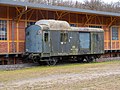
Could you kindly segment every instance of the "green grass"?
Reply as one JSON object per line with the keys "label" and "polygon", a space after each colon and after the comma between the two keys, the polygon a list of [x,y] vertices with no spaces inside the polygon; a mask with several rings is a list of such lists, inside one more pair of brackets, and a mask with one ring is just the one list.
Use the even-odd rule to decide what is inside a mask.
{"label": "green grass", "polygon": [[4,82],[5,83],[16,80],[20,80],[32,78],[43,76],[51,75],[53,74],[57,74],[61,73],[59,74],[66,73],[74,73],[83,72],[83,73],[87,71],[88,68],[104,67],[107,65],[113,65],[120,64],[120,61],[119,60],[115,60],[113,61],[103,62],[101,62],[97,63],[99,62],[89,63],[82,63],[84,64],[76,63],[63,65],[51,66],[40,66],[36,67],[26,68],[20,70],[6,71],[0,71],[0,82]]}

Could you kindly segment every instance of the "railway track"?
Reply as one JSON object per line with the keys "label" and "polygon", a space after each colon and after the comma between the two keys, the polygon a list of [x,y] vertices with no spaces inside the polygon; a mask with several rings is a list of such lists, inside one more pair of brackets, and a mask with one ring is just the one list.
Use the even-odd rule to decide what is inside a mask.
{"label": "railway track", "polygon": [[12,70],[19,70],[20,69],[33,67],[40,65],[36,63],[27,63],[25,64],[21,64],[9,65],[0,65],[0,70],[9,70],[7,71]]}
{"label": "railway track", "polygon": [[100,58],[95,61],[99,62],[109,61],[116,60],[120,60],[120,57],[110,57],[106,58]]}
{"label": "railway track", "polygon": [[[5,71],[9,70],[7,71],[13,70],[17,70],[25,68],[36,67],[40,65],[37,63],[27,63],[23,64],[25,63],[21,64],[9,65],[0,65],[0,70],[7,70]],[[103,62],[107,61],[120,60],[120,57],[113,57],[109,58],[102,58],[96,59],[96,62]],[[63,63],[58,63],[58,65],[61,65],[64,64],[62,65],[69,64],[69,62],[61,62]]]}

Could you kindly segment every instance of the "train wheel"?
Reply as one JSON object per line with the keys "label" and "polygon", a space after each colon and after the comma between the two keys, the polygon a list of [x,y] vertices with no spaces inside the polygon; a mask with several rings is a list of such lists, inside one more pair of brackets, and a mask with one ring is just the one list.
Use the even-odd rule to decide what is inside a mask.
{"label": "train wheel", "polygon": [[83,62],[88,62],[88,58],[84,57],[83,60]]}
{"label": "train wheel", "polygon": [[84,58],[81,57],[77,59],[78,64],[79,63],[83,63]]}
{"label": "train wheel", "polygon": [[92,62],[93,61],[91,57],[87,56],[85,56],[83,60],[84,61],[88,63]]}
{"label": "train wheel", "polygon": [[40,61],[40,57],[38,56],[34,56],[32,59],[34,63],[38,63],[36,62]]}
{"label": "train wheel", "polygon": [[98,60],[101,56],[102,55],[97,55]]}
{"label": "train wheel", "polygon": [[89,56],[88,58],[88,62],[93,62],[94,58],[93,56]]}
{"label": "train wheel", "polygon": [[56,64],[58,60],[55,58],[50,58],[47,62],[48,65],[51,66],[57,65]]}

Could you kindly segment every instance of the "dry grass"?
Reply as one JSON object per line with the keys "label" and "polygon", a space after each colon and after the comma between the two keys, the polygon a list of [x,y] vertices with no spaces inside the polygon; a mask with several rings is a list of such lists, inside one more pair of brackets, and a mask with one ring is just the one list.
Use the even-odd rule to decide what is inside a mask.
{"label": "dry grass", "polygon": [[[94,74],[104,73],[106,74],[107,71],[109,71],[109,73],[116,70],[120,70],[120,61],[110,61],[108,62],[95,63],[83,64],[72,64],[53,66],[43,66],[28,68],[19,70],[9,71],[0,71],[0,84],[4,85],[2,86],[0,86],[1,87],[0,90],[5,89],[7,88],[9,90],[8,88],[12,88],[13,90],[13,87],[17,89],[14,90],[22,89],[31,90],[43,90],[41,89],[50,90],[97,90],[118,90],[116,89],[120,88],[120,76],[119,72],[116,76],[116,74],[105,75],[100,76],[99,79],[96,75],[97,78],[92,77],[85,79],[81,80],[83,79],[79,78],[80,75],[86,75],[87,73],[87,76]],[[27,80],[30,81],[34,80],[33,81],[32,85],[28,82],[21,85],[14,85],[15,83],[27,81]],[[83,76],[84,78],[86,77],[84,76]],[[45,78],[46,81],[44,81]],[[78,77],[78,81],[77,79]],[[37,80],[38,78],[38,82]],[[43,79],[43,82],[42,80]]]}
{"label": "dry grass", "polygon": [[120,61],[112,61],[108,62],[94,63],[77,64],[79,63],[76,64],[74,63],[75,64],[71,64],[56,66],[41,66],[29,68],[19,70],[7,71],[0,71],[0,82],[4,82],[13,80],[28,78],[36,77],[41,76],[48,75],[57,74],[61,73],[59,74],[65,73],[69,73],[86,72],[85,69],[94,68],[105,67],[103,66],[109,65],[120,64]]}

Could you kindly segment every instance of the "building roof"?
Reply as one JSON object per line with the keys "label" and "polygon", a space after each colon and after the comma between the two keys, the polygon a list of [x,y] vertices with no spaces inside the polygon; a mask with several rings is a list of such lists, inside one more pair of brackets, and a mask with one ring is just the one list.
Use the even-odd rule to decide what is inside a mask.
{"label": "building roof", "polygon": [[103,11],[90,10],[84,9],[75,8],[60,6],[55,6],[43,4],[39,4],[26,2],[13,1],[9,0],[0,0],[0,4],[14,6],[21,6],[31,8],[38,8],[50,10],[64,11],[71,12],[83,13],[96,14],[100,15],[113,16],[120,16],[120,13],[107,12]]}

